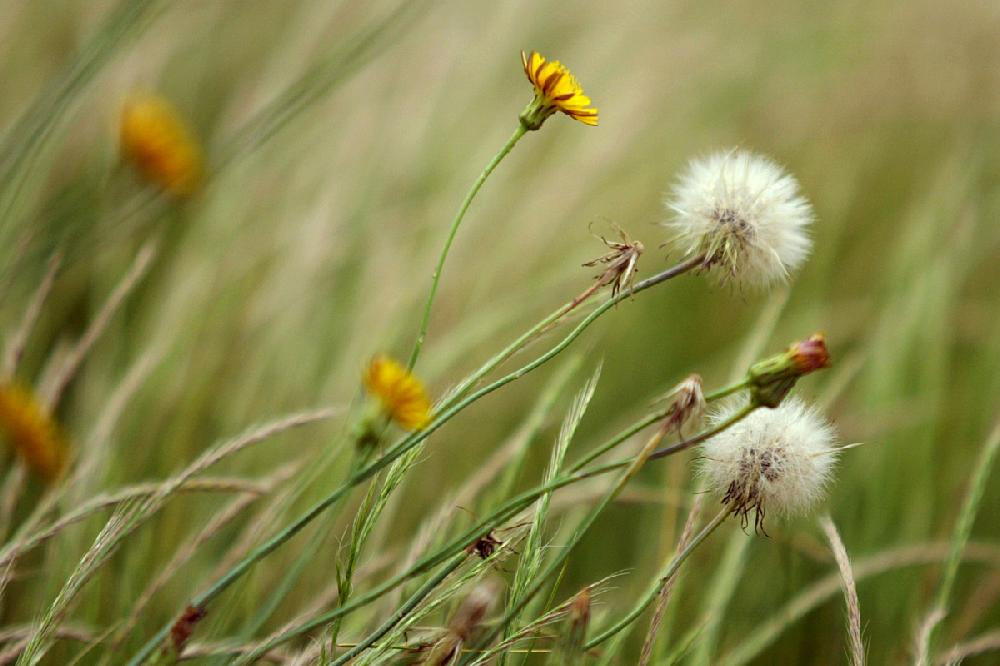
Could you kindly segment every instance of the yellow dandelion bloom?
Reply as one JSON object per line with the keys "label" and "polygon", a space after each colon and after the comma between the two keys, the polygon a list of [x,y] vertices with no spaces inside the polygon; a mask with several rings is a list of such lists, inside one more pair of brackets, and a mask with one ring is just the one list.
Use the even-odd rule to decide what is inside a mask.
{"label": "yellow dandelion bloom", "polygon": [[198,188],[202,174],[202,159],[200,147],[172,105],[164,98],[148,95],[137,95],[128,99],[123,106],[120,121],[120,143],[123,156],[133,164],[146,179],[158,185],[175,196],[188,196]]}
{"label": "yellow dandelion bloom", "polygon": [[377,356],[370,363],[365,371],[363,379],[367,391],[379,400],[383,412],[405,430],[418,430],[427,425],[431,417],[431,404],[421,382],[404,366],[394,360],[384,356]]}
{"label": "yellow dandelion bloom", "polygon": [[548,61],[534,50],[529,54],[522,52],[522,61],[525,73],[535,90],[535,98],[522,113],[521,120],[527,129],[538,129],[546,119],[556,111],[560,111],[572,118],[587,125],[596,126],[598,122],[598,110],[590,106],[591,102],[574,76],[558,61]]}
{"label": "yellow dandelion bloom", "polygon": [[0,386],[0,429],[12,447],[36,473],[49,480],[57,478],[61,472],[66,458],[66,443],[61,430],[53,418],[29,390],[15,384],[3,383]]}

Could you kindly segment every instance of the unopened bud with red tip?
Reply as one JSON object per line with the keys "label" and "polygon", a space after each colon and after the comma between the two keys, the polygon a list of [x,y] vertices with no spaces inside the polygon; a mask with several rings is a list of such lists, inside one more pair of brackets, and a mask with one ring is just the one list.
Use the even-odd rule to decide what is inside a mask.
{"label": "unopened bud with red tip", "polygon": [[763,360],[755,364],[749,369],[747,379],[752,405],[774,408],[778,406],[799,378],[814,371],[830,367],[831,363],[824,336],[818,332],[805,340],[795,343],[785,352]]}

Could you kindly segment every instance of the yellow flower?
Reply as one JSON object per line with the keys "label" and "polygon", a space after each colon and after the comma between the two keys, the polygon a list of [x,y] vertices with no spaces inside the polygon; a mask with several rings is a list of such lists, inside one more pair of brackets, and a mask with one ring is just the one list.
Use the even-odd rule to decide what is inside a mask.
{"label": "yellow flower", "polygon": [[535,89],[535,98],[521,114],[521,121],[528,130],[538,129],[547,118],[557,110],[584,124],[594,126],[598,125],[598,110],[590,106],[591,100],[583,92],[582,88],[570,71],[558,61],[548,61],[536,51],[526,55],[522,50],[522,61],[525,73]]}
{"label": "yellow flower", "polygon": [[199,146],[171,104],[163,98],[149,95],[137,95],[128,99],[123,106],[120,121],[120,143],[123,156],[134,164],[144,177],[177,197],[191,195],[198,187],[202,174],[202,158]]}
{"label": "yellow flower", "polygon": [[11,383],[1,383],[0,388],[0,428],[13,448],[35,472],[49,480],[57,478],[62,470],[66,457],[66,443],[60,428],[45,408],[40,404],[29,390]]}
{"label": "yellow flower", "polygon": [[364,385],[369,393],[378,398],[383,412],[405,430],[418,430],[427,425],[431,417],[431,405],[421,382],[406,368],[394,360],[384,356],[377,356],[371,361],[364,374]]}

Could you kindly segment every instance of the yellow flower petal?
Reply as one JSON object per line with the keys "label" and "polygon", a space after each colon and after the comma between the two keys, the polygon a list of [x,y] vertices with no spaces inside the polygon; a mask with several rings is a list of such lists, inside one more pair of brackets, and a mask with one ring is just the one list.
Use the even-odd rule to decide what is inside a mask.
{"label": "yellow flower petal", "polygon": [[597,109],[591,107],[591,99],[584,94],[581,86],[569,70],[558,61],[546,61],[544,57],[533,51],[529,54],[522,52],[522,62],[526,76],[534,87],[536,95],[537,113],[541,120],[557,110],[584,124],[594,126],[598,124],[599,113]]}
{"label": "yellow flower petal", "polygon": [[56,479],[61,472],[66,459],[66,442],[58,425],[52,417],[29,390],[15,384],[3,383],[0,387],[0,428],[13,449],[20,455],[31,469],[48,480]]}
{"label": "yellow flower petal", "polygon": [[163,98],[149,95],[137,95],[128,99],[123,107],[120,120],[120,143],[123,156],[133,164],[145,178],[176,196],[190,195],[198,188],[202,173],[202,158],[200,148],[171,104]]}
{"label": "yellow flower petal", "polygon": [[419,430],[428,424],[431,418],[431,404],[421,382],[404,366],[394,360],[384,356],[376,356],[369,364],[364,374],[363,380],[366,390],[378,399],[385,414],[405,430]]}

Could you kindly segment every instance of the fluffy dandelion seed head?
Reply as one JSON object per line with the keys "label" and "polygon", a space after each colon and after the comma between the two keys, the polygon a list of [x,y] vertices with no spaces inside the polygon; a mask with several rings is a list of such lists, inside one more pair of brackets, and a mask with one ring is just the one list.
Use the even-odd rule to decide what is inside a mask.
{"label": "fluffy dandelion seed head", "polygon": [[[710,491],[720,496],[744,522],[751,511],[756,511],[756,523],[761,524],[765,512],[791,516],[805,512],[823,496],[837,458],[834,429],[817,411],[796,398],[791,398],[775,409],[758,409],[736,424],[706,441],[701,448],[700,472]],[[734,402],[713,416],[716,423],[723,421],[741,407]]]}
{"label": "fluffy dandelion seed head", "polygon": [[522,51],[522,61],[525,73],[535,90],[535,98],[521,114],[521,121],[528,130],[537,130],[549,116],[558,111],[586,125],[597,126],[599,117],[598,110],[592,107],[590,98],[585,95],[581,86],[569,70],[558,61],[548,61],[538,53],[533,51],[527,54]]}
{"label": "fluffy dandelion seed head", "polygon": [[364,373],[363,380],[365,387],[370,394],[378,399],[382,412],[404,429],[412,431],[422,429],[431,419],[431,404],[421,382],[404,366],[392,359],[384,356],[376,356],[369,364]]}
{"label": "fluffy dandelion seed head", "polygon": [[172,105],[161,97],[149,95],[133,95],[123,104],[120,121],[120,145],[123,157],[132,163],[144,178],[158,185],[175,196],[188,196],[198,188],[202,174],[202,162],[201,149]]}
{"label": "fluffy dandelion seed head", "polygon": [[719,281],[761,287],[786,279],[789,272],[799,267],[809,254],[811,243],[806,231],[814,217],[812,206],[802,195],[797,180],[770,159],[744,150],[733,149],[691,161],[672,190],[666,204],[674,217],[666,224],[674,231],[675,241],[691,256],[704,255],[706,267],[715,268],[714,274]]}
{"label": "fluffy dandelion seed head", "polygon": [[11,446],[32,470],[47,480],[52,480],[58,477],[62,470],[66,459],[66,442],[61,430],[46,408],[39,403],[32,392],[16,384],[10,383],[0,383],[0,431],[5,435]]}

